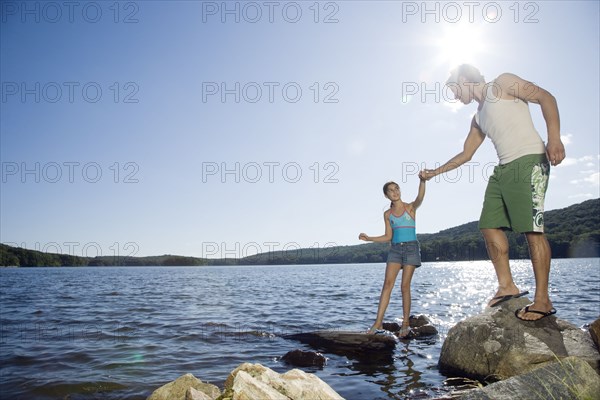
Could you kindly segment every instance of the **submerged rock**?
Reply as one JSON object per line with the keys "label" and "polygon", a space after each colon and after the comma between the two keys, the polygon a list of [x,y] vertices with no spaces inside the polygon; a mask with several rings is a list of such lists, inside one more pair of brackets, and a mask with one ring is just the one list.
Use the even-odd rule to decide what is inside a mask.
{"label": "submerged rock", "polygon": [[483,388],[471,390],[458,399],[462,400],[492,400],[535,399],[600,399],[600,378],[594,369],[587,362],[575,357],[569,357],[534,370],[531,372],[489,385]]}
{"label": "submerged rock", "polygon": [[285,354],[280,360],[284,361],[289,364],[300,367],[309,367],[314,366],[323,367],[326,363],[326,358],[320,353],[312,351],[304,351],[297,349]]}
{"label": "submerged rock", "polygon": [[530,303],[526,298],[508,300],[495,308],[488,307],[483,313],[460,322],[451,328],[443,345],[439,362],[440,372],[453,376],[465,376],[478,379],[500,380],[528,372],[536,368],[569,356],[576,356],[587,362],[594,370],[599,370],[600,355],[595,350],[590,335],[565,321],[559,320],[554,315],[534,322],[527,322],[517,319],[514,314],[515,310]]}
{"label": "submerged rock", "polygon": [[306,399],[317,400],[343,400],[343,398],[328,385],[315,375],[306,373],[295,368],[283,374],[279,374],[272,370],[259,364],[243,363],[230,374],[225,383],[225,390],[222,396],[217,400],[253,400],[258,399],[281,400],[302,400]]}
{"label": "submerged rock", "polygon": [[[221,395],[221,391],[217,386],[203,382],[192,375],[193,374],[188,373],[171,382],[164,385],[154,391],[146,400],[177,400],[198,399],[205,400],[206,398],[213,400]],[[206,396],[204,398],[194,392],[197,397],[189,397],[193,395],[188,393],[190,388],[202,393]]]}

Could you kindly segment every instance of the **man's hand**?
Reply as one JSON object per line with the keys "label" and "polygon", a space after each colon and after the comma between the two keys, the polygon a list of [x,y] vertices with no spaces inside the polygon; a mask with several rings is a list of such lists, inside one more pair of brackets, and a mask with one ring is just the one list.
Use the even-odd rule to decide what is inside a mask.
{"label": "man's hand", "polygon": [[548,159],[552,166],[555,166],[559,164],[564,160],[565,156],[565,150],[562,141],[558,140],[559,141],[549,141],[546,147],[546,151]]}
{"label": "man's hand", "polygon": [[433,172],[433,170],[426,169],[419,171],[419,178],[424,181],[427,181],[436,175]]}

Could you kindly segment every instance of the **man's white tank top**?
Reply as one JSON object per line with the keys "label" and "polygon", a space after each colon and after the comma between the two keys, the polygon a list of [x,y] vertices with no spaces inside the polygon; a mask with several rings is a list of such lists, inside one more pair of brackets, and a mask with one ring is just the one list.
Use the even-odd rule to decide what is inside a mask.
{"label": "man's white tank top", "polygon": [[483,106],[475,115],[476,121],[483,133],[491,139],[494,144],[501,166],[523,156],[531,154],[545,154],[545,145],[535,128],[532,120],[528,104],[520,99],[505,100],[494,95],[492,89],[495,84],[493,81],[487,88]]}

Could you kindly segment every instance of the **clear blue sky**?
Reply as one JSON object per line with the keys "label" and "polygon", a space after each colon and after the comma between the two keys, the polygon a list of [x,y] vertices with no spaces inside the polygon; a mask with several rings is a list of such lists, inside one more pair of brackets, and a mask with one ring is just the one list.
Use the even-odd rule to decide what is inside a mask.
{"label": "clear blue sky", "polygon": [[[549,90],[558,100],[567,159],[552,171],[545,209],[560,208],[599,196],[599,3],[590,1],[514,2],[480,2],[472,7],[462,2],[423,2],[377,1],[297,2],[104,1],[74,3],[1,1],[1,147],[0,242],[32,248],[81,255],[156,255],[168,253],[202,257],[238,257],[261,251],[358,244],[358,233],[383,234],[382,214],[388,204],[380,189],[388,179],[399,182],[405,202],[416,197],[418,168],[443,163],[460,151],[475,105],[457,105],[442,87],[450,68],[461,61],[476,64],[488,80],[510,71]],[[487,178],[498,159],[491,143],[487,140],[467,167],[428,184],[426,197],[417,219],[419,233],[430,233],[478,219]],[[534,122],[544,141],[547,131],[538,105],[531,105]]]}

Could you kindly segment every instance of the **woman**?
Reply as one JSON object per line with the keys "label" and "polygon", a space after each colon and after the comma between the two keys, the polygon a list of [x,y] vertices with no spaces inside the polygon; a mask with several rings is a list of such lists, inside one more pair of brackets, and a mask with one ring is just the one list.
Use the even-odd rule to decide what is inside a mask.
{"label": "woman", "polygon": [[425,180],[420,173],[420,183],[416,199],[411,203],[404,203],[401,198],[400,187],[394,182],[387,182],[383,188],[384,195],[391,201],[390,208],[384,212],[385,234],[381,236],[371,237],[362,232],[359,236],[359,240],[378,242],[391,242],[391,246],[387,260],[384,283],[381,292],[376,320],[368,332],[372,334],[381,331],[384,317],[398,273],[402,270],[401,288],[403,307],[403,317],[402,326],[398,336],[402,338],[407,337],[410,332],[409,320],[411,305],[411,298],[410,287],[413,274],[416,268],[421,265],[420,250],[416,235],[416,210],[422,203],[425,193]]}

